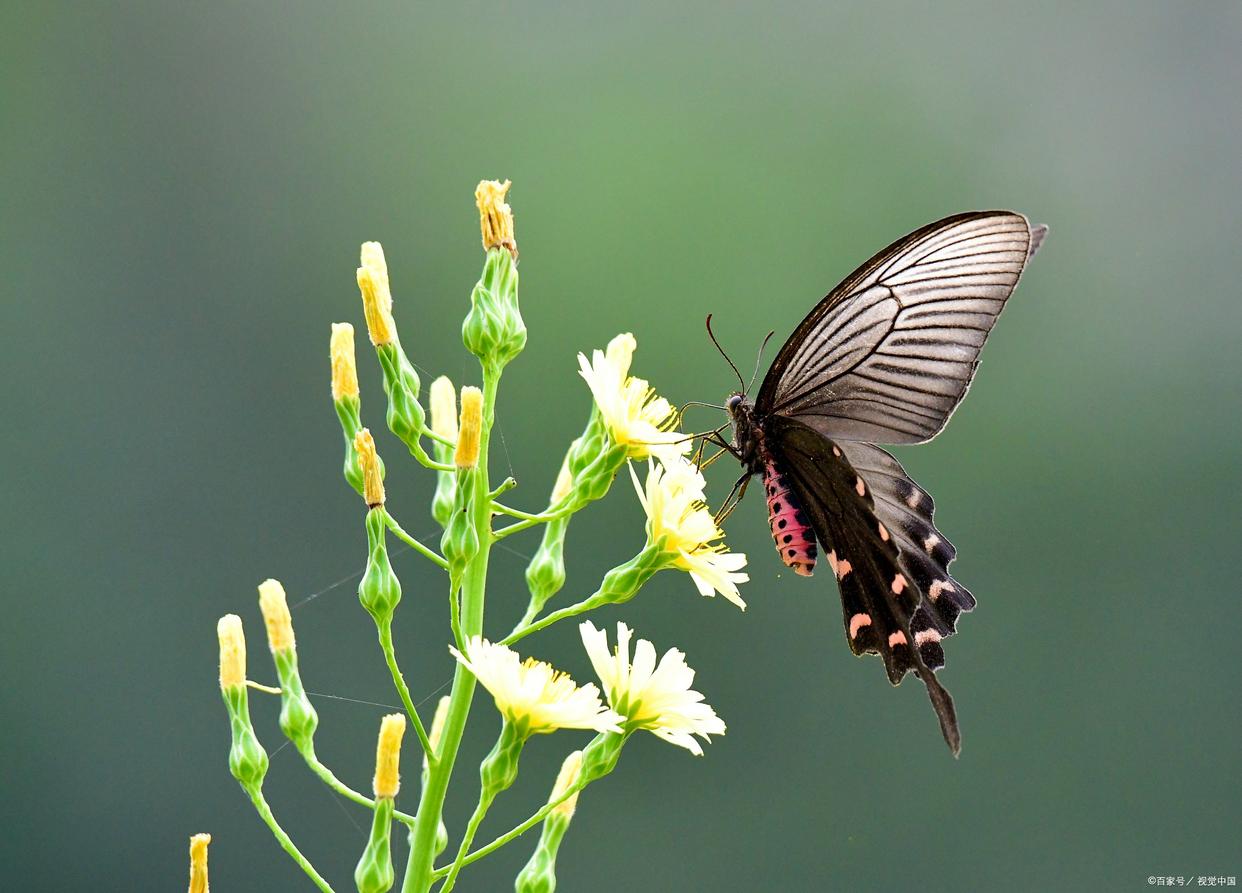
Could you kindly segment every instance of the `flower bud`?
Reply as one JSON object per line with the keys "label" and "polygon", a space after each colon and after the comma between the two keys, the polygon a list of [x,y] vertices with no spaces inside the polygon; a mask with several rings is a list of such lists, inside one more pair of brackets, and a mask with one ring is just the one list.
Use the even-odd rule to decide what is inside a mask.
{"label": "flower bud", "polygon": [[259,585],[260,607],[267,626],[269,643],[281,688],[281,709],[279,719],[280,728],[302,754],[313,753],[313,738],[318,722],[318,716],[306,693],[300,677],[294,634],[284,589],[278,581],[270,579]]}
{"label": "flower bud", "polygon": [[395,882],[395,872],[392,864],[390,843],[391,823],[394,806],[391,798],[381,798],[376,801],[373,816],[373,823],[366,847],[355,869],[354,878],[357,890],[361,893],[385,893],[392,888]]}
{"label": "flower bud", "polygon": [[556,506],[569,495],[573,488],[574,476],[569,467],[569,459],[567,455],[563,462],[550,497],[549,506]]}
{"label": "flower bud", "polygon": [[368,559],[366,568],[358,589],[359,599],[363,606],[379,625],[391,622],[392,615],[401,597],[401,585],[391,566],[386,547],[386,520],[383,508],[373,508],[366,514],[366,526],[368,545]]}
{"label": "flower bud", "polygon": [[517,778],[520,754],[529,735],[516,724],[505,719],[503,723],[501,733],[493,748],[480,765],[481,799],[494,797],[511,786]]}
{"label": "flower bud", "polygon": [[474,488],[473,478],[475,473],[474,469],[462,469],[459,474],[455,505],[441,540],[441,551],[449,565],[450,577],[459,578],[468,562],[479,552],[480,542],[470,501],[471,492]]}
{"label": "flower bud", "polygon": [[383,717],[377,745],[376,767],[373,782],[373,790],[377,798],[394,798],[399,791],[399,767],[400,747],[406,727],[406,717],[402,714],[391,714]]}
{"label": "flower bud", "polygon": [[268,579],[258,586],[260,609],[266,625],[270,650],[274,653],[282,651],[295,649],[295,639],[285,591],[280,583],[274,579]]}
{"label": "flower bud", "polygon": [[387,269],[382,247],[378,242],[363,243],[360,253],[361,266],[357,269],[357,280],[364,306],[364,313],[371,342],[377,347],[391,343],[396,340],[396,328],[391,314],[392,300]]}
{"label": "flower bud", "polygon": [[241,618],[236,615],[230,614],[219,619],[217,628],[219,645],[219,682],[221,689],[240,687],[244,686],[246,681],[246,646]]}
{"label": "flower bud", "polygon": [[[363,495],[363,475],[353,440],[361,428],[360,411],[360,401],[354,351],[354,329],[349,323],[335,323],[332,327],[330,346],[333,403],[344,435],[345,445],[343,472],[345,479],[359,494]],[[379,464],[382,476],[385,470],[381,460]]]}
{"label": "flower bud", "polygon": [[354,342],[354,329],[350,323],[334,323],[331,328],[330,349],[331,371],[331,383],[333,400],[338,402],[344,399],[358,399],[360,394],[356,365]]}
{"label": "flower bud", "polygon": [[484,366],[497,372],[518,355],[525,346],[527,334],[520,312],[518,300],[517,248],[513,236],[513,221],[511,212],[504,198],[510,184],[484,180],[476,191],[476,201],[479,207],[484,247],[488,251],[483,274],[471,295],[471,308],[463,325],[463,340],[468,350],[480,359]]}
{"label": "flower bud", "polygon": [[475,387],[468,386],[462,388],[460,426],[455,454],[455,463],[459,469],[470,469],[476,467],[479,458],[483,399],[482,391]]}
{"label": "flower bud", "polygon": [[526,614],[532,618],[538,614],[549,599],[563,587],[566,580],[566,571],[564,559],[564,543],[570,517],[564,516],[545,523],[541,544],[526,569],[525,578],[532,598]]}
{"label": "flower bud", "polygon": [[190,860],[189,893],[209,893],[208,870],[208,846],[211,841],[211,834],[201,833],[193,835],[190,839],[189,852]]}
{"label": "flower bud", "polygon": [[[451,381],[444,375],[432,382],[430,389],[432,431],[445,440],[455,442],[458,437],[458,421],[455,390]],[[456,489],[456,476],[450,471],[436,470],[436,487],[432,505],[432,516],[442,527],[446,526],[452,513]],[[437,462],[444,465],[452,464],[455,447],[444,443],[435,442],[434,451]]]}
{"label": "flower bud", "polygon": [[363,428],[355,435],[354,446],[363,475],[363,498],[370,509],[384,505],[385,493],[381,468],[373,437],[368,428]]}
{"label": "flower bud", "polygon": [[596,736],[584,750],[578,776],[588,784],[597,780],[612,772],[616,765],[627,737],[626,733],[604,732]]}
{"label": "flower bud", "polygon": [[[576,793],[552,810],[544,821],[539,842],[531,858],[518,875],[515,884],[516,893],[554,893],[556,886],[555,867],[558,850],[576,807],[577,797]],[[583,751],[574,751],[565,759],[548,802],[553,804],[578,781],[583,755]]]}
{"label": "flower bud", "polygon": [[218,622],[218,635],[220,647],[220,681],[221,691],[230,719],[232,738],[229,757],[230,771],[247,791],[253,793],[261,787],[268,767],[268,757],[254,732],[248,708],[248,691],[246,685],[246,655],[244,635],[240,618],[235,615],[227,615]]}

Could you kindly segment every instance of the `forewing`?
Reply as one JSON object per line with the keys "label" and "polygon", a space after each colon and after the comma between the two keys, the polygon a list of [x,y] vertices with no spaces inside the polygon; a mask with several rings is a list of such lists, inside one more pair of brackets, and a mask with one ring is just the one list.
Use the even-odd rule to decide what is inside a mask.
{"label": "forewing", "polygon": [[934,669],[943,665],[943,652],[929,614],[923,607],[923,595],[903,566],[898,539],[878,515],[874,492],[852,466],[841,447],[800,423],[777,419],[766,433],[770,450],[792,486],[838,580],[847,639],[854,653],[880,653],[890,681],[895,685],[912,669],[925,684],[947,743],[955,754],[960,750],[960,735],[951,696],[936,679]]}
{"label": "forewing", "polygon": [[933,438],[944,426],[969,387],[984,343],[1029,258],[1046,233],[1046,227],[1031,227],[1024,216],[1007,210],[959,214],[921,228],[884,249],[843,281],[811,311],[782,348],[764,380],[755,405],[760,417],[775,413],[796,419],[834,440],[888,443],[919,443]]}

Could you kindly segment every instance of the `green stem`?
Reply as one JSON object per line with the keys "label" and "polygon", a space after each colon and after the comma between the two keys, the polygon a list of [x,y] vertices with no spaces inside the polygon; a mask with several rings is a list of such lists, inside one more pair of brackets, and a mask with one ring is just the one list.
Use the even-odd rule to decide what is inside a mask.
{"label": "green stem", "polygon": [[[302,751],[302,755],[309,768],[318,777],[330,788],[349,800],[373,810],[375,806],[375,801],[361,793],[345,785],[327,766],[320,762],[313,750]],[[394,809],[393,817],[412,828],[416,817]]]}
{"label": "green stem", "polygon": [[499,503],[492,503],[496,510],[520,519],[514,523],[495,531],[494,538],[498,540],[540,524],[560,519],[572,513],[572,504],[553,511],[546,510],[541,513],[530,513],[504,506]]}
{"label": "green stem", "polygon": [[424,434],[431,440],[445,446],[452,447],[456,447],[456,442],[438,434],[429,427],[424,430]]}
{"label": "green stem", "polygon": [[459,593],[461,586],[461,580],[456,577],[450,577],[449,593],[450,624],[455,644],[459,651],[464,651],[464,640],[461,629]]}
{"label": "green stem", "polygon": [[[440,758],[431,762],[427,783],[423,788],[401,893],[426,893],[430,889],[436,831],[441,819],[446,794],[474,694],[477,679],[459,663],[456,668],[450,702],[440,743]],[[484,392],[478,473],[472,476],[476,490],[471,501],[480,545],[479,551],[467,565],[463,574],[461,605],[461,629],[465,637],[481,635],[482,631],[488,561],[493,540],[490,528],[491,508],[489,499],[488,454],[500,370],[484,367]]]}
{"label": "green stem", "polygon": [[494,796],[482,793],[475,810],[469,820],[458,851],[454,861],[447,871],[447,877],[439,893],[449,893],[455,885],[456,879],[465,863],[469,848],[491,804],[494,800]]}
{"label": "green stem", "polygon": [[[486,856],[520,836],[543,821],[555,808],[572,796],[580,792],[587,784],[580,782],[569,789],[559,798],[545,805],[533,815],[519,825],[480,848],[460,860],[462,868]],[[447,866],[433,872],[433,880],[449,874],[451,867]],[[447,885],[440,893],[448,889]]]}
{"label": "green stem", "polygon": [[434,765],[435,757],[426,732],[413,702],[408,688],[397,664],[392,638],[391,619],[381,623],[377,623],[380,645],[407,714],[410,718],[423,749],[429,760]]}
{"label": "green stem", "polygon": [[442,569],[447,570],[449,566],[447,560],[406,532],[385,508],[384,513],[385,524],[396,536]]}
{"label": "green stem", "polygon": [[296,847],[288,835],[276,820],[260,789],[256,788],[248,791],[254,805],[260,816],[267,825],[282,847],[312,880],[319,889],[325,893],[334,893],[333,889]]}
{"label": "green stem", "polygon": [[595,594],[577,603],[555,611],[541,619],[530,623],[525,619],[499,644],[510,645],[531,634],[547,627],[561,620],[581,614],[607,603],[601,599],[598,590]]}

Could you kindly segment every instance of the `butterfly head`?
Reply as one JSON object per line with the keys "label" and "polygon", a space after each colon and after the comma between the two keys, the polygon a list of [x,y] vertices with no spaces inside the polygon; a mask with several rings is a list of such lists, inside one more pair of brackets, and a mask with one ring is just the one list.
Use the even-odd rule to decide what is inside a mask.
{"label": "butterfly head", "polygon": [[724,404],[733,429],[733,445],[743,462],[749,466],[757,459],[761,434],[754,415],[754,405],[744,393],[734,392],[729,395]]}

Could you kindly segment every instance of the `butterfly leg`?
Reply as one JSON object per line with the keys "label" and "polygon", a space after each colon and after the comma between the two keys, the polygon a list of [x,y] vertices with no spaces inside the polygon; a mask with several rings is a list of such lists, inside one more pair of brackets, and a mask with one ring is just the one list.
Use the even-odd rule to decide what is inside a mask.
{"label": "butterfly leg", "polygon": [[748,472],[740,477],[735,483],[715,517],[715,522],[719,527],[740,503],[748,487],[752,474]]}

